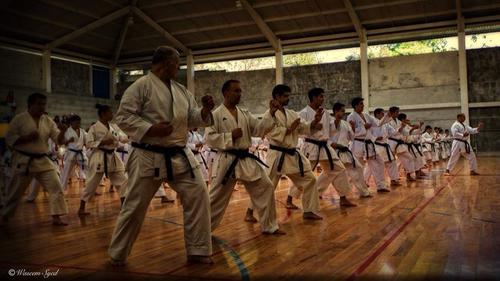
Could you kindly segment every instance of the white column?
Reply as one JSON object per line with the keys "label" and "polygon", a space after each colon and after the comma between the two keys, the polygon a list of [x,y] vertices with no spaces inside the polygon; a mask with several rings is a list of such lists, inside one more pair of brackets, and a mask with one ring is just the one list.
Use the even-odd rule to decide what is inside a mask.
{"label": "white column", "polygon": [[195,79],[194,81],[195,76],[194,63],[194,58],[192,53],[190,52],[189,52],[186,57],[187,69],[186,67],[187,83],[187,87],[190,92],[194,94],[195,94]]}
{"label": "white column", "polygon": [[112,101],[117,93],[116,75],[117,71],[117,70],[115,66],[112,66],[109,70],[109,76],[110,74],[109,80],[110,84],[109,89],[110,94],[110,98]]}
{"label": "white column", "polygon": [[275,50],[275,67],[276,81],[276,85],[279,84],[283,84],[284,82],[283,63],[283,52],[280,39],[279,41],[278,39],[278,48],[279,49]]}
{"label": "white column", "polygon": [[90,61],[89,64],[89,87],[90,95],[92,96],[94,95],[93,90],[93,70],[92,61]]}
{"label": "white column", "polygon": [[51,54],[50,50],[44,50],[42,56],[42,87],[47,93],[51,93],[52,92],[51,79]]}
{"label": "white column", "polygon": [[458,48],[459,46],[458,54],[459,80],[460,90],[460,94],[461,112],[465,114],[466,118],[466,123],[469,124],[469,105],[468,92],[467,69],[466,51],[465,40],[465,32],[463,28],[459,28],[458,37]]}
{"label": "white column", "polygon": [[369,88],[369,76],[368,55],[367,48],[368,46],[365,38],[365,40],[360,41],[360,53],[361,75],[361,87],[362,97],[364,100],[364,110],[365,112],[369,112],[370,103]]}

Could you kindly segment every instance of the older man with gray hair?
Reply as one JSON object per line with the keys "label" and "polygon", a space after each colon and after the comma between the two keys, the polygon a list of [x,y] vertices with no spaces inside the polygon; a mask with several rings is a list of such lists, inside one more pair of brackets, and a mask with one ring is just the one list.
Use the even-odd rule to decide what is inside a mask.
{"label": "older man with gray hair", "polygon": [[125,92],[116,115],[117,124],[132,140],[132,148],[126,168],[129,178],[126,198],[118,217],[108,252],[113,265],[120,266],[124,264],[140,231],[150,202],[164,179],[180,196],[183,208],[185,244],[189,262],[200,263],[212,263],[210,256],[212,252],[210,222],[210,205],[207,187],[199,168],[199,164],[190,149],[186,147],[186,136],[189,128],[210,126],[213,122],[211,111],[215,105],[211,96],[202,97],[203,108],[199,108],[192,93],[174,79],[179,68],[179,53],[173,48],[166,46],[160,46],[154,52],[151,71],[133,83]]}

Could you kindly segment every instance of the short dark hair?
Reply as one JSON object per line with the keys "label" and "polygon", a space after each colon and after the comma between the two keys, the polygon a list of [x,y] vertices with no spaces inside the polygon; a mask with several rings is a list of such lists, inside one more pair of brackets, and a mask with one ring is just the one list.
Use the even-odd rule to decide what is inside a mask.
{"label": "short dark hair", "polygon": [[400,110],[400,108],[396,106],[393,106],[389,108],[389,112],[393,113]]}
{"label": "short dark hair", "polygon": [[457,115],[457,120],[459,117],[463,117],[461,116],[465,117],[465,114],[461,113],[460,113],[458,114]]}
{"label": "short dark hair", "polygon": [[81,117],[75,114],[71,116],[70,115],[69,121],[70,123],[73,122],[81,121]]}
{"label": "short dark hair", "polygon": [[334,103],[332,110],[334,114],[335,113],[345,107],[345,104],[338,102]]}
{"label": "short dark hair", "polygon": [[385,110],[382,108],[376,108],[374,112],[374,115],[377,115],[383,112]]}
{"label": "short dark hair", "polygon": [[178,58],[180,55],[178,51],[174,48],[169,46],[160,46],[154,51],[152,59],[152,65],[157,64],[169,59]]}
{"label": "short dark hair", "polygon": [[309,101],[312,102],[314,98],[315,97],[316,97],[324,93],[324,89],[320,88],[316,88],[318,87],[314,88],[313,87],[310,91],[309,89],[308,95]]}
{"label": "short dark hair", "polygon": [[221,92],[223,93],[229,90],[232,83],[240,83],[240,81],[238,80],[232,79],[225,81],[222,87]]}
{"label": "short dark hair", "polygon": [[43,94],[36,92],[30,95],[29,94],[27,101],[28,107],[34,104],[39,100],[46,100],[47,98],[47,96]]}
{"label": "short dark hair", "polygon": [[274,100],[277,96],[281,96],[285,94],[286,93],[291,93],[291,88],[288,86],[283,84],[279,84],[275,86],[272,91],[272,96]]}
{"label": "short dark hair", "polygon": [[429,125],[428,124],[425,128],[425,130],[431,129],[433,128]]}
{"label": "short dark hair", "polygon": [[357,97],[353,98],[351,102],[351,106],[354,108],[361,103],[364,99],[360,97]]}
{"label": "short dark hair", "polygon": [[111,109],[111,107],[107,105],[96,104],[97,112],[99,117],[100,117],[106,112],[110,111]]}
{"label": "short dark hair", "polygon": [[407,115],[404,113],[400,113],[397,117],[397,119],[401,121],[407,119]]}

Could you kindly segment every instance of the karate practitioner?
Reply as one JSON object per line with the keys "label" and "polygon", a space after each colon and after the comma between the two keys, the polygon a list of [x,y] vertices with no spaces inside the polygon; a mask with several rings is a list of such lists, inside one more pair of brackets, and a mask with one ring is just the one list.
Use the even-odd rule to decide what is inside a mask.
{"label": "karate practitioner", "polygon": [[[389,136],[395,133],[393,128],[390,124],[386,123],[381,126],[375,126],[370,128],[371,133],[375,139],[374,141],[375,147],[377,153],[377,157],[379,157],[383,160],[385,168],[386,173],[388,174],[391,181],[391,186],[400,186],[399,179],[399,174],[397,162],[395,157],[388,142]],[[385,115],[383,108],[377,108],[374,112],[374,116],[379,120],[383,119]],[[370,177],[371,173],[371,169],[365,169],[365,171],[370,171],[370,174],[367,175],[368,177],[365,176],[365,181],[368,182],[368,178]]]}
{"label": "karate practitioner", "polygon": [[117,123],[133,142],[127,165],[128,180],[127,195],[119,214],[108,251],[112,265],[119,266],[124,265],[143,224],[150,202],[164,179],[180,196],[183,208],[184,239],[189,262],[212,264],[212,247],[210,225],[210,203],[206,184],[200,171],[198,163],[190,149],[186,147],[188,128],[208,126],[212,124],[211,111],[215,105],[211,96],[202,97],[203,108],[199,108],[193,95],[182,85],[174,80],[179,69],[180,55],[173,47],[161,46],[154,51],[151,72],[135,81],[124,93],[116,117]]}
{"label": "karate practitioner", "polygon": [[[343,164],[334,150],[329,144],[329,139],[332,133],[331,126],[332,122],[331,113],[323,110],[323,114],[320,122],[322,129],[303,135],[304,139],[304,143],[301,152],[308,158],[312,165],[313,172],[318,164],[321,168],[321,173],[317,179],[317,186],[320,196],[327,190],[330,184],[335,188],[340,197],[340,206],[347,207],[355,207],[356,205],[347,199],[346,195],[351,193],[351,187],[348,181],[347,173]],[[320,88],[313,88],[308,92],[308,96],[310,103],[305,108],[300,111],[299,115],[304,122],[312,122],[315,118],[317,112],[321,109],[324,102],[324,90]],[[291,198],[296,197],[300,194],[295,186],[291,184],[287,200],[287,208],[295,208]]]}
{"label": "karate practitioner", "polygon": [[59,217],[68,213],[67,205],[65,201],[63,190],[58,173],[58,168],[48,156],[49,150],[48,140],[51,139],[55,142],[61,144],[64,142],[64,135],[67,127],[62,125],[58,128],[56,124],[45,114],[47,101],[47,97],[39,93],[33,93],[28,98],[28,110],[15,116],[9,125],[6,135],[6,142],[13,150],[11,170],[12,176],[7,192],[5,202],[0,214],[0,225],[6,223],[14,214],[18,204],[21,199],[24,192],[34,177],[41,184],[46,188],[49,194],[49,200],[50,212],[52,216],[52,223],[55,225],[68,225]]}
{"label": "karate practitioner", "polygon": [[484,125],[481,121],[476,128],[474,128],[468,125],[464,124],[466,119],[465,114],[461,113],[457,115],[457,121],[452,125],[451,130],[451,136],[453,139],[451,150],[451,154],[449,160],[447,164],[446,172],[444,174],[446,177],[451,175],[450,171],[453,169],[461,155],[465,157],[469,161],[470,175],[479,175],[478,171],[477,162],[475,154],[470,145],[470,140],[469,136],[473,134],[478,134],[480,130]]}
{"label": "karate practitioner", "polygon": [[86,132],[80,128],[81,119],[78,115],[74,115],[70,117],[70,126],[67,130],[65,134],[65,139],[66,151],[64,155],[64,167],[61,176],[61,183],[66,191],[68,187],[68,180],[70,176],[74,171],[77,166],[79,167],[79,178],[85,180],[85,171],[87,166],[88,160],[86,155],[84,152],[84,146],[86,142]]}
{"label": "karate practitioner", "polygon": [[433,156],[436,150],[435,137],[433,136],[432,127],[428,125],[425,128],[425,132],[422,134],[421,139],[423,151],[424,156],[428,166],[431,166],[433,161]]}
{"label": "karate practitioner", "polygon": [[354,133],[351,126],[347,121],[343,120],[345,113],[345,105],[337,102],[333,106],[333,114],[334,118],[332,125],[332,135],[330,138],[332,148],[334,148],[339,158],[344,165],[348,174],[351,184],[355,186],[359,193],[361,198],[368,198],[372,197],[363,177],[363,166],[355,156],[352,153],[349,148],[349,143],[354,140]]}
{"label": "karate practitioner", "polygon": [[403,133],[405,126],[397,117],[399,114],[399,107],[392,106],[394,107],[390,107],[389,112],[393,119],[388,124],[394,129],[391,134],[389,134],[388,142],[391,147],[392,152],[396,155],[398,160],[405,170],[406,176],[406,181],[415,181],[415,177],[414,179],[411,174],[415,172],[415,167],[413,157],[410,153],[408,147],[405,143],[405,137]]}
{"label": "karate practitioner", "polygon": [[199,133],[197,128],[194,128],[188,132],[188,136],[187,145],[190,148],[198,162],[200,167],[200,171],[202,172],[203,178],[205,181],[207,185],[209,180],[208,173],[208,164],[202,153],[202,149],[204,144],[203,141],[203,136]]}
{"label": "karate practitioner", "polygon": [[308,160],[297,148],[299,134],[302,135],[308,134],[322,128],[320,123],[323,113],[322,109],[318,110],[313,121],[309,122],[302,121],[296,111],[286,108],[289,102],[289,97],[291,90],[288,86],[280,84],[274,87],[272,94],[273,99],[279,104],[279,109],[274,113],[276,124],[270,132],[265,135],[269,142],[269,149],[267,154],[268,174],[273,184],[275,190],[281,177],[286,175],[300,192],[303,192],[302,200],[303,212],[303,218],[310,220],[320,220],[323,218],[316,214],[319,210],[318,191],[316,187],[316,178],[311,169],[311,166]]}
{"label": "karate practitioner", "polygon": [[116,151],[120,141],[126,141],[126,137],[116,125],[110,123],[113,118],[113,113],[110,107],[106,105],[102,105],[96,104],[99,119],[95,124],[90,127],[87,134],[86,147],[92,150],[90,155],[88,168],[86,173],[87,179],[86,186],[82,192],[80,200],[79,215],[90,215],[85,210],[86,204],[95,194],[98,187],[104,176],[110,180],[110,184],[116,187],[120,188],[120,196],[122,203],[126,194],[126,187],[127,177],[125,174],[125,169],[122,161]]}
{"label": "karate practitioner", "polygon": [[415,173],[417,179],[426,179],[427,174],[426,174],[421,170],[425,165],[425,160],[422,153],[419,148],[417,142],[420,142],[421,136],[420,128],[422,125],[422,121],[418,124],[412,125],[407,117],[406,113],[400,113],[397,118],[401,123],[403,128],[402,133],[407,147],[409,152],[411,152]]}
{"label": "karate practitioner", "polygon": [[267,175],[263,162],[256,156],[248,151],[252,143],[251,136],[261,136],[269,129],[275,125],[274,116],[279,107],[278,101],[270,100],[270,110],[264,115],[262,119],[258,119],[247,110],[238,107],[241,97],[242,90],[239,80],[227,80],[222,87],[222,93],[224,97],[224,103],[213,111],[214,125],[206,128],[207,144],[218,151],[216,158],[214,162],[212,184],[210,192],[212,232],[219,226],[229,202],[237,179],[244,185],[251,199],[251,205],[256,209],[260,219],[260,225],[264,234],[285,235],[279,228],[276,217],[276,210],[273,184]]}
{"label": "karate practitioner", "polygon": [[347,118],[347,122],[351,123],[354,133],[354,140],[351,142],[350,149],[359,162],[362,163],[366,162],[365,169],[369,169],[374,177],[377,189],[377,192],[383,193],[390,192],[385,182],[384,161],[377,153],[375,148],[374,139],[370,128],[374,127],[378,127],[390,121],[390,115],[385,116],[381,121],[366,113],[363,113],[364,107],[363,98],[357,97],[352,100],[351,104],[354,110]]}

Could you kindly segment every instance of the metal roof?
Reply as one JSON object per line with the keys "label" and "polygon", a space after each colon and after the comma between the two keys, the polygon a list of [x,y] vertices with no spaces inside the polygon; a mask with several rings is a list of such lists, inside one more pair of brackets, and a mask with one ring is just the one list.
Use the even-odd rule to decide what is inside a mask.
{"label": "metal roof", "polygon": [[500,26],[500,0],[211,0],[91,0],[81,1],[59,0],[6,0],[0,8],[0,42],[6,45],[24,47],[38,50],[51,49],[52,53],[88,59],[108,65],[123,65],[147,61],[156,47],[163,44],[173,45],[184,54],[193,53],[196,62],[214,61],[229,58],[240,58],[273,54],[276,49],[281,48],[287,53],[344,47],[357,45],[364,36],[369,43],[415,39],[443,35],[456,34],[458,19],[463,16],[466,28],[495,28]]}

